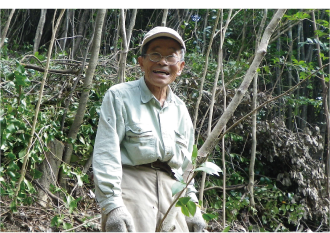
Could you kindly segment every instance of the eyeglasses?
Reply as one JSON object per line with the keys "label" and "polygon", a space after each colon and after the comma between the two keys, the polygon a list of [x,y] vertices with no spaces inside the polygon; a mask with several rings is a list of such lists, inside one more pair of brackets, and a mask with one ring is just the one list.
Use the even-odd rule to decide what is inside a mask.
{"label": "eyeglasses", "polygon": [[143,55],[148,55],[150,61],[154,62],[158,62],[163,58],[165,58],[165,60],[168,66],[169,65],[176,65],[179,61],[180,60],[177,56],[173,55],[163,56],[160,54],[156,52],[155,53],[145,54]]}

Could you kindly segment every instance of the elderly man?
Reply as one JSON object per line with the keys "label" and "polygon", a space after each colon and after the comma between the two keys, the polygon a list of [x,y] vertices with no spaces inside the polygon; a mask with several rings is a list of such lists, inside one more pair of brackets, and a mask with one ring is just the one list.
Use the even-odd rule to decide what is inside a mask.
{"label": "elderly man", "polygon": [[[141,69],[145,75],[136,81],[128,82],[112,86],[105,94],[101,108],[98,129],[94,148],[93,165],[96,194],[96,198],[101,208],[102,216],[102,231],[125,231],[154,232],[173,200],[171,188],[175,180],[171,169],[186,170],[188,162],[190,162],[194,139],[194,133],[190,117],[185,105],[172,91],[169,85],[181,74],[184,67],[185,44],[180,35],[172,29],[165,27],[155,27],[145,35],[141,48],[142,54],[138,59]],[[194,217],[185,217],[180,210],[176,212],[174,221],[167,228],[176,231],[201,231],[206,226],[198,207]],[[185,194],[197,203],[194,186],[190,184]]]}

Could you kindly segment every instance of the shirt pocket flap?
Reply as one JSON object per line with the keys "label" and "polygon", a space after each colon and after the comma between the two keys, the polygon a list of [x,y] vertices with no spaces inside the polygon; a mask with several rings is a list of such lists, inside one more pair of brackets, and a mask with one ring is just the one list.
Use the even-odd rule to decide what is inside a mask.
{"label": "shirt pocket flap", "polygon": [[175,139],[177,144],[178,144],[186,149],[188,148],[187,144],[187,140],[182,134],[175,130],[173,131],[175,131],[176,139]]}
{"label": "shirt pocket flap", "polygon": [[126,136],[131,137],[145,137],[152,136],[153,134],[151,127],[147,125],[143,124],[133,124],[131,125],[127,125],[126,128]]}

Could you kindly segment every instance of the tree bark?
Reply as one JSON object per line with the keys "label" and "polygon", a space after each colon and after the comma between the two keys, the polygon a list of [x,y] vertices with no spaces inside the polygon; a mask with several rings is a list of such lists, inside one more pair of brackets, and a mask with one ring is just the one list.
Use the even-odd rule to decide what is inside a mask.
{"label": "tree bark", "polygon": [[[68,135],[68,138],[75,140],[76,138],[84,117],[91,87],[92,87],[92,83],[94,72],[98,62],[98,58],[102,33],[102,29],[106,11],[105,9],[99,9],[96,17],[95,28],[95,33],[92,47],[91,56],[89,64],[84,81],[83,91],[79,101],[79,105],[73,122]],[[63,158],[64,163],[70,164],[73,149],[73,145],[70,143],[66,143]],[[64,178],[66,176],[61,168],[60,180],[62,187],[66,186]]]}
{"label": "tree bark", "polygon": [[209,10],[208,8],[205,15],[205,17],[203,31],[203,42],[202,53],[203,55],[206,47],[206,29],[208,20]]}
{"label": "tree bark", "polygon": [[4,44],[5,40],[10,24],[12,18],[15,11],[15,9],[12,9],[9,16],[4,29],[3,32],[1,32],[2,35],[1,36],[0,47],[1,49]]}
{"label": "tree bark", "polygon": [[61,50],[64,51],[65,51],[66,44],[68,32],[69,26],[70,11],[68,9],[66,12],[66,18],[64,22],[65,26],[64,25],[64,30],[61,37],[62,37],[61,40],[60,44],[61,46]]}
{"label": "tree bark", "polygon": [[[51,183],[55,186],[59,186],[57,184],[57,179],[62,159],[63,154],[64,144],[56,139],[54,140],[49,142],[47,146],[50,150],[46,153],[45,158],[41,164],[38,168],[43,173],[42,177],[38,179],[39,184],[47,190],[49,189]],[[38,202],[41,206],[46,207],[47,205],[48,193],[44,191],[43,193],[39,191],[38,194],[39,199]]]}
{"label": "tree bark", "polygon": [[129,46],[131,39],[132,32],[135,25],[136,17],[137,13],[137,9],[133,9],[132,12],[132,14],[129,27],[128,28],[126,33],[127,37],[126,42],[128,50],[130,46]]}
{"label": "tree bark", "polygon": [[[127,40],[126,36],[125,23],[125,14],[124,9],[121,9],[120,12],[120,30],[122,38],[122,43],[123,47],[122,51],[120,55],[119,64],[118,75],[117,79],[117,83],[121,83],[125,82],[125,74],[126,62],[128,50]],[[119,28],[118,29],[119,31]]]}
{"label": "tree bark", "polygon": [[244,10],[243,22],[242,37],[240,45],[241,46],[239,51],[238,54],[236,61],[237,62],[239,62],[241,57],[241,54],[245,46],[246,30],[247,25],[246,14],[247,9]]}
{"label": "tree bark", "polygon": [[162,18],[161,26],[166,26],[166,22],[168,13],[168,9],[164,9],[163,15]]}
{"label": "tree bark", "polygon": [[125,16],[124,11],[122,8],[120,11],[120,30],[121,32],[123,49],[120,55],[120,57],[118,75],[117,81],[120,83],[125,82],[125,75],[126,65],[127,55],[129,47],[130,39],[132,32],[133,28],[134,28],[137,11],[137,9],[133,9],[133,12],[130,23],[126,34],[125,20]]}
{"label": "tree bark", "polygon": [[80,45],[80,43],[83,37],[83,33],[85,28],[85,26],[90,10],[86,9],[84,9],[83,12],[82,16],[81,16],[79,24],[78,29],[76,40],[73,47],[72,55],[73,59],[76,55],[76,53]]}
{"label": "tree bark", "polygon": [[47,9],[41,9],[41,13],[40,18],[37,29],[34,41],[33,55],[34,54],[38,51],[40,43],[41,37],[42,35],[45,22]]}
{"label": "tree bark", "polygon": [[[118,58],[117,54],[118,48],[118,41],[120,33],[120,16],[119,17],[115,17],[117,20],[117,26],[116,35],[115,35],[113,44],[114,48],[115,59],[117,62]],[[120,12],[118,13],[120,14]]]}
{"label": "tree bark", "polygon": [[270,22],[266,28],[257,51],[254,58],[252,63],[249,68],[241,84],[231,102],[226,110],[222,115],[215,126],[210,135],[206,140],[203,145],[198,152],[198,163],[204,162],[210,152],[215,146],[219,140],[219,136],[223,129],[226,124],[235,111],[237,107],[240,103],[246,92],[253,78],[256,73],[257,69],[260,64],[266,53],[269,40],[276,27],[283,16],[286,10],[284,9],[279,9],[275,14]]}
{"label": "tree bark", "polygon": [[[289,130],[292,130],[293,126],[292,128],[293,110],[291,103],[287,106],[288,110],[287,119],[287,126]],[[290,46],[289,55],[289,60],[288,58],[289,63],[292,63],[292,59],[291,58],[293,55],[292,51],[293,49],[293,41],[292,32],[292,28],[290,28],[288,32],[289,40],[289,48]],[[292,86],[293,77],[292,72],[292,68],[290,65],[288,68],[288,74],[289,90]]]}
{"label": "tree bark", "polygon": [[[256,154],[257,139],[256,135],[257,119],[257,111],[255,111],[252,116],[252,141],[251,156],[249,170],[249,179],[248,188],[250,195],[250,203],[252,207],[255,207],[254,192],[254,170]],[[257,102],[258,80],[258,73],[256,70],[256,73],[253,79],[253,94],[252,107],[251,105],[252,110],[257,108]],[[256,46],[255,51],[256,53],[259,46],[261,34],[264,29],[264,27],[267,17],[267,9],[265,9],[264,12],[263,18],[260,25],[257,36],[256,37]]]}

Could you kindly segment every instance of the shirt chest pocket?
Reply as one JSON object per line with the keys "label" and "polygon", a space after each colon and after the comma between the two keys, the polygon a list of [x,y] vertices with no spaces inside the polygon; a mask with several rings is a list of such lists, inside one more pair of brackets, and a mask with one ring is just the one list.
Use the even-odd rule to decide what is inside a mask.
{"label": "shirt chest pocket", "polygon": [[156,139],[154,133],[151,128],[150,126],[143,124],[134,124],[126,126],[125,139],[123,142],[123,145],[126,149],[129,156],[129,157],[134,158],[136,164],[137,163],[143,163],[149,159],[155,156],[155,143]]}
{"label": "shirt chest pocket", "polygon": [[154,137],[152,129],[146,125],[142,125],[141,124],[137,125],[132,125],[126,126],[126,139],[128,142],[135,143],[141,143],[150,141]]}
{"label": "shirt chest pocket", "polygon": [[175,130],[175,143],[176,161],[177,159],[176,164],[177,162],[180,167],[185,159],[186,158],[188,158],[190,160],[191,155],[190,157],[188,150],[188,141],[186,137],[181,133]]}

